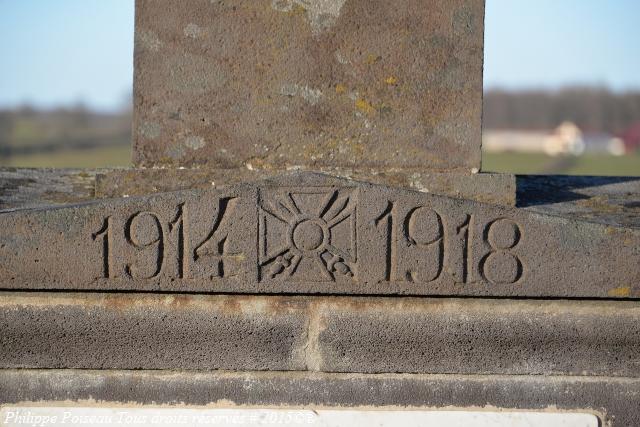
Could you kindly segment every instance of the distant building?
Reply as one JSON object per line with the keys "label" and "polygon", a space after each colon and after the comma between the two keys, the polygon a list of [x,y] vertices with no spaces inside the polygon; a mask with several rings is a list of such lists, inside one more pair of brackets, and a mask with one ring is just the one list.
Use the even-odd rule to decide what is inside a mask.
{"label": "distant building", "polygon": [[[613,155],[618,156],[626,153],[625,140],[614,136],[600,133],[585,133],[578,126],[571,122],[564,122],[552,132],[510,130],[486,131],[483,137],[483,148],[489,152],[508,152],[541,153],[552,156],[563,155],[580,155],[585,153]],[[638,131],[638,146],[640,146],[640,125]]]}
{"label": "distant building", "polygon": [[640,122],[637,122],[620,135],[620,137],[624,142],[627,152],[632,152],[640,149]]}
{"label": "distant building", "polygon": [[591,154],[603,154],[617,156],[623,155],[627,152],[624,141],[620,138],[608,134],[592,133],[585,133],[583,137],[585,144],[585,152]]}
{"label": "distant building", "polygon": [[564,122],[552,132],[509,130],[486,131],[483,137],[483,146],[486,151],[491,152],[512,152],[543,153],[552,156],[571,154],[572,155],[579,155],[583,153],[585,149],[585,143],[583,139],[582,131],[574,124],[570,122]]}

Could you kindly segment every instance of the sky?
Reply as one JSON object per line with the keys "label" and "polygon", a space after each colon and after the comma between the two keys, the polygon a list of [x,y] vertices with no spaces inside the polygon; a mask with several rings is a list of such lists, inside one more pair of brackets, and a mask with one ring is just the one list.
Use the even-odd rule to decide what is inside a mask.
{"label": "sky", "polygon": [[51,107],[83,103],[90,107],[107,111],[122,108],[130,95],[133,75],[133,46],[134,0],[0,0],[0,108],[28,103],[41,107]]}
{"label": "sky", "polygon": [[640,89],[640,0],[487,0],[485,24],[485,68],[484,81],[485,89],[494,87],[513,88],[555,88],[565,85],[605,85],[615,90]]}
{"label": "sky", "polygon": [[[74,105],[80,103],[101,111],[116,111],[127,104],[132,87],[134,0],[0,0],[0,108],[30,104],[40,108]],[[485,32],[485,89],[500,87],[505,89],[556,88],[568,85],[593,85],[608,86],[615,90],[640,89],[640,0],[487,0]]]}

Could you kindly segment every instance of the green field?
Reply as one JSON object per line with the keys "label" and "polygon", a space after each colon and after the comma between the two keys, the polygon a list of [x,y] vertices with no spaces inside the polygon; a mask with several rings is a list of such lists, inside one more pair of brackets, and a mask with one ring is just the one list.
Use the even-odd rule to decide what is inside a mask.
{"label": "green field", "polygon": [[597,157],[585,155],[577,159],[579,160],[565,173],[576,175],[609,175],[632,176],[640,176],[640,154],[630,155],[617,157],[611,156],[603,156]]}
{"label": "green field", "polygon": [[555,174],[588,175],[631,176],[640,176],[640,153],[625,155],[625,156],[585,155],[577,157],[570,156],[564,157],[551,157],[541,154],[501,153],[483,153],[482,170],[486,172],[496,172],[526,174]]}
{"label": "green field", "polygon": [[89,168],[129,165],[131,156],[131,114],[127,111],[111,114],[106,114],[89,111],[80,106],[72,109],[39,110],[27,107],[14,110],[0,110],[0,166],[22,167]]}
{"label": "green field", "polygon": [[95,168],[125,166],[131,166],[131,147],[124,145],[118,145],[110,147],[99,147],[90,149],[76,150],[61,150],[50,153],[16,156],[0,160],[0,166],[23,167],[41,167],[64,168]]}
{"label": "green field", "polygon": [[[640,154],[622,156],[618,157],[585,155],[578,157],[551,157],[539,154],[501,153],[484,153],[482,171],[487,172],[496,172],[526,174],[556,174],[640,176]],[[131,148],[125,145],[116,146],[77,150],[61,150],[50,153],[16,156],[0,160],[0,166],[25,167],[88,168],[131,166]]]}

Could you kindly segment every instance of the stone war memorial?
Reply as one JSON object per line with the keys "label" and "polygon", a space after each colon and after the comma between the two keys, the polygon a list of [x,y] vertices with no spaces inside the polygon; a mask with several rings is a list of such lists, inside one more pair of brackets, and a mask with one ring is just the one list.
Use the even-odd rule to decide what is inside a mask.
{"label": "stone war memorial", "polygon": [[142,405],[151,407],[418,410],[478,410],[587,414],[600,426],[639,426],[640,414],[640,178],[521,176],[481,172],[481,140],[484,0],[136,0],[133,168],[106,170],[0,169],[0,405]]}

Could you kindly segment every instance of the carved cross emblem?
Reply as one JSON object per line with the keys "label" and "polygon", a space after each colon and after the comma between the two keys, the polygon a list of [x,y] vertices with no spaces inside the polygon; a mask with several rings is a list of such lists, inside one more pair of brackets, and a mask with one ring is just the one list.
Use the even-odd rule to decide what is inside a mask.
{"label": "carved cross emblem", "polygon": [[356,202],[355,191],[349,188],[343,189],[311,188],[280,191],[269,195],[260,203],[259,214],[259,260],[261,280],[275,279],[316,282],[321,281],[335,281],[340,278],[353,278],[356,272]]}

